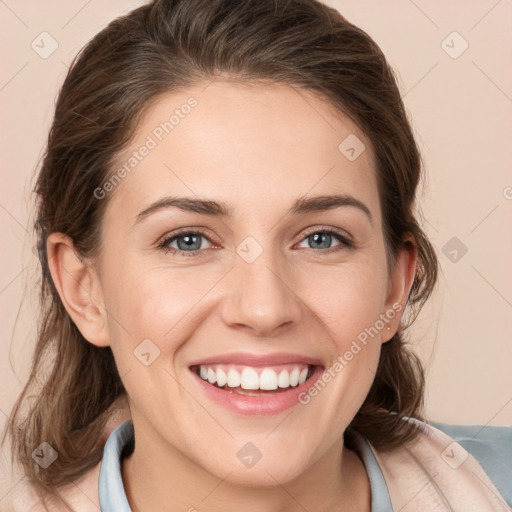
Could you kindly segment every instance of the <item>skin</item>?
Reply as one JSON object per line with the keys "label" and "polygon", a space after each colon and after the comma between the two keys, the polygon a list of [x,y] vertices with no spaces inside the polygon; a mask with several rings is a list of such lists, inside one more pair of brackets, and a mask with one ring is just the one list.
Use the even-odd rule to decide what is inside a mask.
{"label": "skin", "polygon": [[[414,276],[417,254],[413,243],[399,253],[391,275],[387,271],[372,143],[352,121],[314,93],[283,86],[216,81],[162,97],[148,108],[128,149],[117,158],[120,165],[144,143],[149,133],[193,95],[199,103],[110,193],[103,223],[103,248],[98,258],[91,262],[76,256],[70,237],[54,232],[48,241],[52,275],[66,308],[85,338],[97,346],[111,346],[129,401],[137,441],[134,453],[122,462],[123,482],[133,511],[223,510],[280,511],[370,510],[370,486],[360,457],[343,446],[342,433],[360,408],[372,384],[382,345],[398,330],[400,312],[306,405],[298,405],[280,414],[258,417],[233,414],[208,399],[200,389],[187,366],[194,360],[234,351],[266,354],[284,351],[320,358],[328,368],[349,349],[353,340],[396,303],[404,307]],[[214,217],[172,208],[162,209],[135,223],[137,215],[157,200],[169,195],[192,196],[225,202],[234,212],[233,217]],[[299,215],[285,214],[297,198],[334,194],[351,194],[370,209],[372,221],[358,208],[347,206]],[[158,242],[180,228],[201,228],[208,233],[194,257],[157,249]],[[307,236],[330,226],[355,242],[355,248],[348,249],[334,236],[319,247]],[[337,148],[349,134],[355,134],[367,149],[351,162]],[[161,354],[147,367],[132,352],[147,337],[159,348]],[[264,252],[249,264],[235,250],[248,235],[254,238]],[[237,458],[237,452],[249,441],[263,453],[258,463],[247,469]]]}

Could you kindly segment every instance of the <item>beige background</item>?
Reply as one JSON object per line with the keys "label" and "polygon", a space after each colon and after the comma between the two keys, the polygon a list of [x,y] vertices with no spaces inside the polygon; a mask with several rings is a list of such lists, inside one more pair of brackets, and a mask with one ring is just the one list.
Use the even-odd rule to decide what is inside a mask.
{"label": "beige background", "polygon": [[[402,92],[423,152],[427,174],[426,188],[421,197],[424,225],[438,252],[442,269],[438,293],[427,305],[410,335],[416,351],[422,356],[428,371],[426,410],[429,419],[457,423],[512,425],[512,329],[510,323],[512,308],[512,241],[510,225],[512,204],[511,143],[512,85],[511,0],[448,1],[404,0],[332,0],[328,3],[336,7],[351,21],[367,31],[381,47],[398,74]],[[0,236],[2,240],[0,286],[0,429],[26,378],[34,340],[35,324],[34,282],[38,274],[30,227],[33,179],[50,123],[56,95],[72,58],[89,39],[115,17],[144,2],[130,0],[93,1],[7,0],[0,2],[0,102],[2,115],[1,152]],[[56,51],[44,60],[30,45],[45,30],[59,43]],[[462,257],[462,243],[468,250]]]}

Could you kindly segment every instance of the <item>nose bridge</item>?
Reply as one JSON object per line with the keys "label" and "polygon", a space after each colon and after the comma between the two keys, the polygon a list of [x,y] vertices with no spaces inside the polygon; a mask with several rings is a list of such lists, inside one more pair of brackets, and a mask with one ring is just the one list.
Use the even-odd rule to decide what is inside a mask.
{"label": "nose bridge", "polygon": [[290,280],[291,273],[287,271],[286,264],[272,248],[264,248],[254,239],[249,237],[240,243],[236,250],[234,270],[231,274],[229,282],[229,293],[225,300],[223,311],[223,320],[228,325],[245,325],[261,335],[268,335],[280,326],[298,321],[301,311],[300,301],[293,289],[293,284]]}

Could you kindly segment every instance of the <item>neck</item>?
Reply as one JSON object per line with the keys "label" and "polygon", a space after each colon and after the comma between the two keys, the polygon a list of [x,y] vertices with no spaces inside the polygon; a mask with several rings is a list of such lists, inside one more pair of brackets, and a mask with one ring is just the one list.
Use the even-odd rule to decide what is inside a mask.
{"label": "neck", "polygon": [[154,436],[146,437],[137,435],[134,452],[122,460],[122,476],[125,490],[132,512],[145,512],[155,510],[166,512],[186,511],[193,512],[207,508],[211,512],[238,512],[241,508],[248,512],[264,511],[273,512],[302,512],[307,509],[319,512],[334,510],[342,512],[369,512],[371,508],[370,501],[370,484],[363,463],[355,453],[343,446],[343,438],[339,439],[324,455],[293,480],[286,482],[279,482],[269,474],[269,486],[249,486],[231,482],[229,473],[220,479],[207,471],[174,447],[167,445],[163,450],[159,438],[157,443]]}

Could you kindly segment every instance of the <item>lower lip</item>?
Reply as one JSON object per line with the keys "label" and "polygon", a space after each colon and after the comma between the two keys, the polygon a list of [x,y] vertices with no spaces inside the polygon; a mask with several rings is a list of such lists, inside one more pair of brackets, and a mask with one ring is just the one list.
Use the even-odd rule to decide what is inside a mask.
{"label": "lower lip", "polygon": [[211,400],[228,409],[239,414],[259,416],[277,414],[299,404],[299,395],[304,392],[314,384],[322,374],[324,370],[321,366],[316,366],[311,376],[303,384],[278,393],[267,394],[263,394],[259,396],[247,396],[224,390],[213,385],[204,380],[192,370],[191,372],[198,382],[200,386]]}

